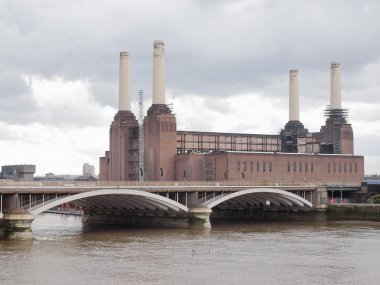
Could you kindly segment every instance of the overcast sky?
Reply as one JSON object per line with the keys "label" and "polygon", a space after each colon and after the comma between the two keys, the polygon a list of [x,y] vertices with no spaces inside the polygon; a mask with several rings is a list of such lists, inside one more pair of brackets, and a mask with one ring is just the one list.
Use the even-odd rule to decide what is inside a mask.
{"label": "overcast sky", "polygon": [[365,156],[365,174],[380,173],[380,1],[320,0],[309,1],[293,0],[222,1],[214,0],[131,1],[57,0],[2,0],[0,6],[0,164],[36,164],[38,176],[50,172],[57,174],[80,174],[83,162],[94,164],[98,173],[98,159],[108,148],[109,125],[117,111],[119,51],[129,51],[131,56],[132,108],[137,116],[137,90],[144,89],[145,107],[150,106],[152,83],[152,57],[153,41],[159,39],[165,41],[166,63],[166,87],[168,103],[172,102],[177,118],[178,129],[229,132],[243,132],[273,134],[278,133],[288,120],[288,82],[290,69],[298,69],[300,85],[300,119],[310,131],[318,131],[324,123],[323,111],[329,103],[331,61],[340,61],[342,71],[342,106],[349,109],[349,122],[353,125],[355,154]]}

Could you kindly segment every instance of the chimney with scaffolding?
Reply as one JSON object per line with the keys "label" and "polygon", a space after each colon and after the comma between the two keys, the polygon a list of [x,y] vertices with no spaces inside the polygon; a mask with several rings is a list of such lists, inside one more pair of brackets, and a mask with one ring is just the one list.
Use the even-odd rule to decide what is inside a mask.
{"label": "chimney with scaffolding", "polygon": [[331,74],[330,97],[330,104],[326,109],[324,113],[326,120],[325,126],[321,126],[321,137],[320,152],[330,154],[353,154],[353,133],[351,125],[347,123],[348,111],[347,109],[343,109],[341,105],[341,82],[340,63],[336,62],[331,62]]}

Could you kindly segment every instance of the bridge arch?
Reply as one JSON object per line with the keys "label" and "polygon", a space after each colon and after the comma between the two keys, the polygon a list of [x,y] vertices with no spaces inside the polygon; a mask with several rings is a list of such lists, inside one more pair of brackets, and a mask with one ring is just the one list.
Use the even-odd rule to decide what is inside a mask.
{"label": "bridge arch", "polygon": [[235,192],[225,195],[219,195],[203,203],[202,205],[211,209],[226,202],[240,204],[250,204],[255,206],[264,205],[269,201],[270,205],[291,207],[295,207],[307,209],[312,209],[313,207],[311,202],[301,197],[290,192],[278,189],[270,188],[252,188],[244,190]]}
{"label": "bridge arch", "polygon": [[111,207],[124,208],[135,208],[143,210],[147,208],[151,210],[160,209],[165,211],[170,210],[177,212],[188,212],[188,207],[168,198],[152,193],[130,189],[104,189],[100,190],[95,190],[64,197],[65,198],[60,198],[46,201],[31,208],[30,213],[34,215],[37,215],[52,208],[62,204],[75,201],[79,204],[85,206],[98,206],[106,205]]}

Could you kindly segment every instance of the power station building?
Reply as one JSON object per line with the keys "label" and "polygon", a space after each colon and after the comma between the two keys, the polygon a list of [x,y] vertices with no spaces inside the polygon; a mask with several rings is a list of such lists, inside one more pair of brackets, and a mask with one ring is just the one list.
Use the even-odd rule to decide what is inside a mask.
{"label": "power station building", "polygon": [[[155,40],[153,52],[153,94],[152,103],[143,121],[143,135],[144,147],[143,152],[139,152],[139,124],[131,109],[131,103],[129,53],[120,52],[119,104],[119,108],[110,127],[109,148],[104,157],[100,157],[100,171],[99,180],[108,181],[136,181],[140,179],[147,181],[225,181],[290,182],[305,181],[319,183],[351,183],[358,184],[364,179],[364,157],[354,155],[353,133],[351,125],[347,121],[348,111],[341,106],[341,75],[340,64],[336,62],[331,63],[331,85],[330,104],[325,111],[326,121],[319,132],[309,132],[299,120],[299,83],[297,70],[290,70],[289,91],[289,120],[278,135],[183,131],[177,130],[176,118],[166,103],[165,94],[165,75],[164,42]],[[139,165],[139,156],[143,156],[143,170]]]}

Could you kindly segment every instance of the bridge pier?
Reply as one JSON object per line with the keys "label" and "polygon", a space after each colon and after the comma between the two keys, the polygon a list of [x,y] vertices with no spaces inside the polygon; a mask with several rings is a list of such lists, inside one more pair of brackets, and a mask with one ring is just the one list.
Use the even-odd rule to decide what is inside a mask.
{"label": "bridge pier", "polygon": [[28,213],[4,213],[2,218],[0,221],[0,239],[11,240],[33,240],[33,233],[31,228],[31,224],[34,220],[34,216]]}
{"label": "bridge pier", "polygon": [[210,208],[204,207],[192,207],[194,208],[189,208],[189,224],[194,225],[201,225],[208,228],[211,228],[210,217],[212,211]]}
{"label": "bridge pier", "polygon": [[314,209],[320,211],[324,211],[327,209],[328,201],[328,196],[327,192],[326,187],[318,187],[316,192],[315,193],[316,198],[314,202]]}
{"label": "bridge pier", "polygon": [[35,217],[31,214],[20,209],[21,201],[20,195],[16,191],[16,193],[5,194],[1,193],[0,202],[0,239],[11,240],[33,240],[33,235],[31,225]]}

